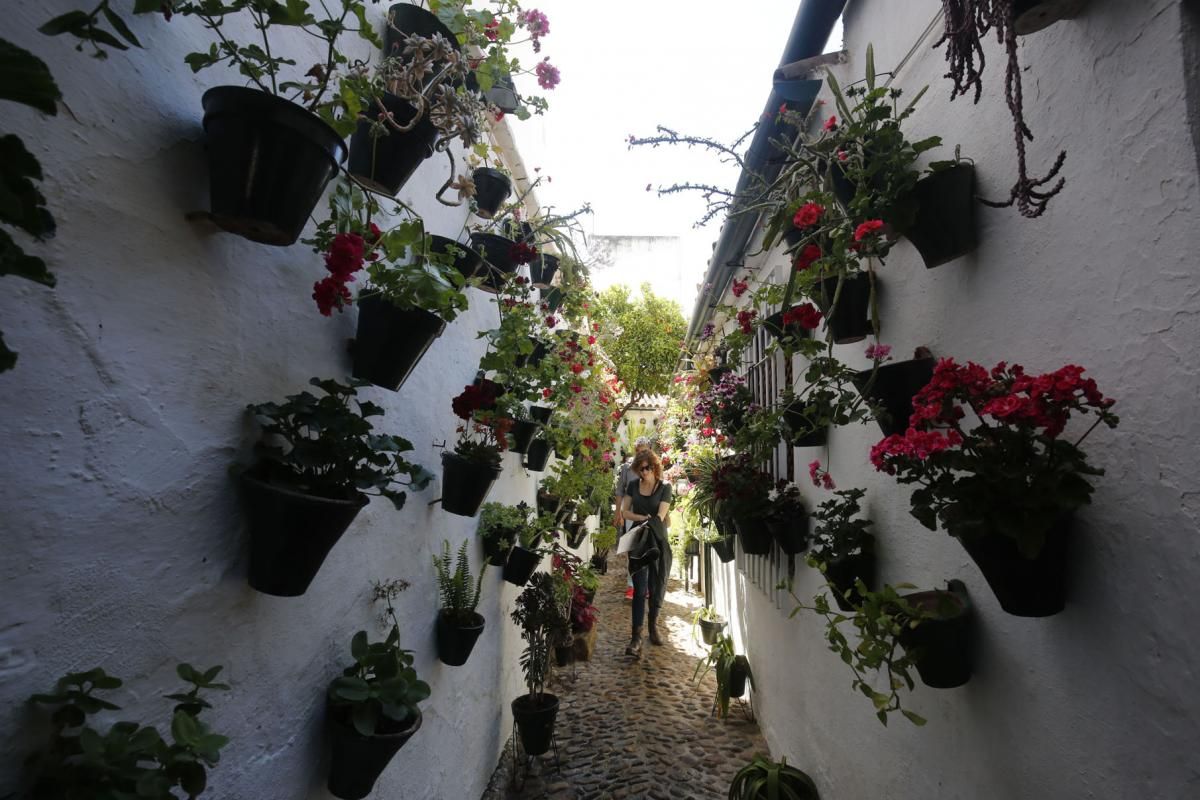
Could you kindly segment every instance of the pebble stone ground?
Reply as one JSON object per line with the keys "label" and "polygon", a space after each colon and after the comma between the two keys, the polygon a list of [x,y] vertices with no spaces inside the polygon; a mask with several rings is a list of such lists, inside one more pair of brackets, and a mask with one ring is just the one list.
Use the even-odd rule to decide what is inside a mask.
{"label": "pebble stone ground", "polygon": [[591,660],[555,670],[548,689],[561,698],[556,728],[560,766],[556,771],[551,754],[533,760],[521,789],[514,788],[510,741],[482,800],[550,798],[557,800],[616,800],[627,798],[658,800],[714,800],[727,797],[732,776],[756,754],[769,752],[756,723],[748,719],[749,707],[732,706],[726,722],[709,715],[716,686],[711,672],[698,684],[691,681],[696,661],[707,649],[692,639],[691,615],[703,599],[686,591],[679,580],[671,580],[660,624],[665,635],[661,648],[645,643],[640,661],[624,655],[630,628],[630,602],[623,599],[626,577],[623,557],[610,559],[609,573],[603,577],[594,602],[598,611],[598,641]]}

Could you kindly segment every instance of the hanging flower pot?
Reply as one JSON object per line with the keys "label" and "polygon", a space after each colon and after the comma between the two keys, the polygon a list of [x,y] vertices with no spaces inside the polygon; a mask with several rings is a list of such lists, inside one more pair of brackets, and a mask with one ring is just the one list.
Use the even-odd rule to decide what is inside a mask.
{"label": "hanging flower pot", "polygon": [[522,368],[527,365],[531,367],[537,367],[548,353],[548,346],[544,343],[530,336],[530,341],[534,343],[534,349],[528,354],[520,354],[515,357],[514,362],[518,368]]}
{"label": "hanging flower pot", "polygon": [[550,749],[553,736],[556,717],[559,706],[559,700],[554,694],[542,693],[539,700],[532,695],[524,695],[511,702],[511,707],[523,750],[526,755],[542,755]]}
{"label": "hanging flower pot", "polygon": [[490,168],[479,168],[474,171],[472,177],[475,187],[475,200],[477,208],[476,212],[478,216],[488,219],[492,218],[512,192],[512,183],[509,177],[498,170]]}
{"label": "hanging flower pot", "polygon": [[530,263],[531,284],[536,287],[543,288],[549,288],[552,280],[558,269],[559,257],[542,252],[540,258]]}
{"label": "hanging flower pot", "polygon": [[734,525],[741,543],[743,552],[750,555],[767,555],[770,551],[772,537],[766,526],[764,516],[734,516]]}
{"label": "hanging flower pot", "polygon": [[514,545],[509,552],[507,560],[504,566],[502,576],[504,580],[518,586],[524,586],[536,570],[542,558],[541,554],[536,551],[527,549],[519,545]]}
{"label": "hanging flower pot", "polygon": [[301,106],[263,91],[239,86],[220,86],[207,90],[202,98],[210,181],[211,220],[220,228],[259,243],[280,246],[292,245],[298,238],[327,185],[347,156],[346,143],[330,126]]}
{"label": "hanging flower pot", "polygon": [[1041,30],[1059,21],[1076,17],[1086,4],[1088,0],[1012,0],[1013,30],[1019,35],[1027,35]]}
{"label": "hanging flower pot", "polygon": [[917,209],[914,223],[903,233],[920,253],[927,268],[933,268],[949,262],[974,250],[977,246],[975,186],[975,168],[973,164],[961,163],[922,178],[916,185],[913,196]]}
{"label": "hanging flower pot", "polygon": [[470,517],[475,516],[501,471],[500,467],[471,461],[455,453],[442,453],[443,471],[441,507],[449,513]]}
{"label": "hanging flower pot", "polygon": [[[876,557],[873,549],[829,560],[826,564],[825,578],[834,588],[834,598],[837,605],[842,611],[852,611],[860,601],[855,582],[860,579],[868,589],[872,589],[875,583],[876,567]],[[850,601],[844,596],[850,592]]]}
{"label": "hanging flower pot", "polygon": [[747,657],[743,655],[736,655],[729,669],[728,684],[730,698],[739,698],[745,695],[747,681],[750,671]]}
{"label": "hanging flower pot", "polygon": [[847,344],[860,341],[873,333],[870,310],[870,277],[864,271],[845,276],[836,308],[831,310],[839,280],[837,276],[826,278],[815,284],[813,299],[826,317],[826,324],[832,332],[834,343]]}
{"label": "hanging flower pot", "polygon": [[250,470],[240,474],[241,496],[250,536],[249,586],[268,595],[287,597],[303,595],[331,549],[370,499],[359,492],[353,499],[332,499],[309,495],[267,482]]}
{"label": "hanging flower pot", "polygon": [[461,51],[461,47],[455,35],[436,15],[419,6],[407,3],[396,3],[389,7],[388,23],[384,31],[384,57],[398,55],[405,36],[414,35],[431,38],[436,34],[440,35]]}
{"label": "hanging flower pot", "polygon": [[808,543],[808,518],[806,514],[792,514],[785,517],[770,516],[766,518],[765,522],[767,529],[780,547],[783,552],[789,555],[796,555],[804,552]]}
{"label": "hanging flower pot", "polygon": [[684,546],[684,556],[691,557],[699,556],[700,550],[700,544],[698,540],[694,539],[689,539]]}
{"label": "hanging flower pot", "polygon": [[380,297],[372,295],[358,300],[359,312],[356,336],[351,347],[353,358],[353,377],[396,392],[407,378],[433,342],[441,335],[447,324],[437,315],[419,308],[401,309]]}
{"label": "hanging flower pot", "polygon": [[498,293],[504,285],[515,273],[518,266],[512,259],[512,249],[516,243],[511,239],[491,233],[475,232],[471,234],[471,243],[479,251],[483,258],[482,273],[484,277],[483,284],[480,288],[491,293]]}
{"label": "hanging flower pot", "polygon": [[511,444],[511,451],[524,456],[529,448],[534,437],[537,433],[541,426],[535,422],[527,420],[515,420],[509,432]]}
{"label": "hanging flower pot", "polygon": [[783,420],[791,435],[790,440],[793,447],[814,447],[823,446],[827,443],[829,425],[825,425],[815,428],[803,414],[805,404],[803,400],[795,400],[784,409]]}
{"label": "hanging flower pot", "polygon": [[511,548],[511,543],[517,540],[518,532],[499,529],[491,529],[488,533],[481,536],[484,553],[490,565],[500,567],[504,565],[507,559],[508,553]]}
{"label": "hanging flower pot", "polygon": [[529,414],[531,419],[543,425],[548,424],[555,408],[536,405],[529,406]]}
{"label": "hanging flower pot", "polygon": [[[796,312],[802,309],[806,303],[781,310],[767,317],[763,322],[764,328],[774,336],[780,343],[785,345],[794,343],[800,340],[813,337],[813,329],[804,327],[799,323],[795,321],[785,324],[784,319],[790,312]],[[808,310],[812,312],[811,305]]]}
{"label": "hanging flower pot", "polygon": [[536,496],[536,504],[539,513],[544,513],[555,514],[559,509],[561,505],[561,498],[543,491],[539,491]]}
{"label": "hanging flower pot", "polygon": [[552,448],[551,443],[543,439],[535,439],[530,445],[526,454],[525,463],[525,468],[533,472],[541,472],[545,470]]}
{"label": "hanging flower pot", "polygon": [[332,746],[331,766],[327,786],[330,793],[343,800],[361,800],[370,794],[377,779],[395,755],[421,726],[423,716],[419,715],[410,727],[397,732],[379,733],[369,736],[362,735],[331,706],[328,715]]}
{"label": "hanging flower pot", "polygon": [[714,645],[727,624],[724,619],[710,620],[701,618],[698,623],[701,631],[701,636],[704,643],[708,645]]}
{"label": "hanging flower pot", "polygon": [[932,377],[936,359],[928,357],[881,365],[875,372],[872,381],[872,370],[859,371],[853,379],[856,388],[870,403],[881,410],[876,419],[884,435],[901,434],[907,429],[912,412],[912,397],[928,384]]}
{"label": "hanging flower pot", "polygon": [[916,628],[904,626],[898,638],[905,650],[912,656],[923,683],[933,688],[953,688],[965,684],[971,676],[970,637],[972,622],[972,610],[966,594],[965,586],[961,581],[951,580],[948,591],[936,590],[904,595],[904,600],[932,617],[923,618]]}
{"label": "hanging flower pot", "polygon": [[[351,138],[347,169],[352,176],[367,189],[393,198],[422,163],[433,154],[438,137],[437,131],[426,113],[410,130],[401,131],[387,125],[386,134],[372,135],[373,124],[367,119],[360,120]],[[382,103],[398,125],[407,126],[421,112],[399,96],[383,93]],[[376,105],[364,110],[364,115],[373,116],[380,112]]]}
{"label": "hanging flower pot", "polygon": [[729,563],[734,559],[735,555],[734,545],[735,537],[727,535],[711,543],[712,550],[717,556],[722,563]]}
{"label": "hanging flower pot", "polygon": [[1025,617],[1043,617],[1057,614],[1065,607],[1066,595],[1065,579],[1069,541],[1074,517],[1067,513],[1048,531],[1042,549],[1035,558],[1029,559],[1021,554],[1014,539],[1005,535],[991,533],[969,538],[964,537],[959,540],[984,576],[1004,611],[1013,615]]}
{"label": "hanging flower pot", "polygon": [[468,616],[461,619],[443,609],[437,616],[436,629],[436,641],[439,660],[450,666],[461,666],[466,662],[485,626],[485,618],[476,612],[468,612]]}
{"label": "hanging flower pot", "polygon": [[539,293],[540,301],[547,306],[547,310],[552,313],[557,312],[565,299],[565,292],[560,288],[554,287],[549,289],[541,289]]}
{"label": "hanging flower pot", "polygon": [[436,253],[453,255],[455,268],[466,278],[470,278],[476,275],[482,262],[480,254],[466,244],[460,243],[453,239],[435,234],[431,236],[431,250]]}
{"label": "hanging flower pot", "polygon": [[566,537],[566,541],[569,548],[573,549],[577,549],[582,545],[588,534],[585,521],[568,522],[564,526]]}

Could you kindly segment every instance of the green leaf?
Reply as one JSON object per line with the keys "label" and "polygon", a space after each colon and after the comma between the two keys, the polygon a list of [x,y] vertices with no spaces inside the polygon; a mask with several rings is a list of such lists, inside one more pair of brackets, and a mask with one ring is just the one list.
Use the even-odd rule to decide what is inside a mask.
{"label": "green leaf", "polygon": [[368,704],[364,703],[353,707],[352,714],[352,722],[357,732],[364,736],[370,736],[374,734],[378,717],[378,712],[374,704]]}
{"label": "green leaf", "polygon": [[137,15],[151,13],[159,13],[162,9],[162,0],[135,0],[133,13]]}
{"label": "green leaf", "polygon": [[917,726],[921,726],[925,725],[927,721],[922,717],[914,712],[906,709],[901,709],[901,713],[911,722]]}
{"label": "green leaf", "polygon": [[172,719],[171,726],[172,736],[177,743],[190,746],[201,733],[200,725],[194,717],[182,711],[176,711]]}
{"label": "green leaf", "polygon": [[357,661],[362,661],[369,654],[368,636],[366,631],[359,631],[352,637],[351,646],[351,653],[353,658]]}
{"label": "green leaf", "polygon": [[0,39],[0,98],[28,105],[50,115],[57,114],[57,101],[61,99],[61,93],[47,65],[33,54],[4,39]]}
{"label": "green leaf", "polygon": [[50,20],[37,29],[40,33],[50,36],[55,36],[69,32],[77,34],[90,23],[91,18],[89,14],[80,10],[74,10],[61,15]]}
{"label": "green leaf", "polygon": [[112,26],[126,41],[135,46],[141,48],[142,46],[140,42],[120,16],[114,12],[106,5],[103,8],[103,13],[108,21]]}

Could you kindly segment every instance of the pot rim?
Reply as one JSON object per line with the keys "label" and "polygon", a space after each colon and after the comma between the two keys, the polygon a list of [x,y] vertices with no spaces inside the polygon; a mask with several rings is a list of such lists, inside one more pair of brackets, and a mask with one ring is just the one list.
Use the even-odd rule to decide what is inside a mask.
{"label": "pot rim", "polygon": [[454,622],[449,616],[454,610],[442,607],[438,611],[438,617],[452,627],[458,630],[463,631],[482,630],[486,624],[486,620],[483,615],[476,611],[470,612],[476,623],[469,625],[462,625]]}
{"label": "pot rim", "polygon": [[[400,738],[409,738],[419,730],[423,721],[423,711],[419,710],[413,724],[403,730],[392,733],[374,733],[368,736],[361,734],[354,726],[340,719],[336,713],[331,713],[327,715],[330,723],[341,728],[352,736],[361,739],[369,739],[384,740]],[[327,698],[327,709],[331,712],[338,707],[351,707],[354,703],[344,702],[336,702]]]}
{"label": "pot rim", "polygon": [[353,490],[356,495],[356,499],[335,499],[307,493],[263,480],[253,475],[252,472],[260,467],[261,463],[247,468],[239,473],[239,480],[270,490],[276,493],[313,502],[317,502],[361,508],[365,507],[371,501],[369,496],[357,490]]}

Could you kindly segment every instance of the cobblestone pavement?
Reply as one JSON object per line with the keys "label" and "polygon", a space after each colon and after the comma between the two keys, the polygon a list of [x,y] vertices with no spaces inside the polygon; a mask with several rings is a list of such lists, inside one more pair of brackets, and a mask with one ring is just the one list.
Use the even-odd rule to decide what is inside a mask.
{"label": "cobblestone pavement", "polygon": [[768,752],[757,725],[748,719],[749,708],[733,704],[726,722],[709,715],[716,688],[711,670],[698,685],[691,681],[697,659],[708,651],[692,639],[691,613],[703,603],[700,597],[685,592],[681,581],[671,580],[660,623],[666,642],[659,648],[644,642],[641,661],[623,655],[630,631],[630,603],[623,598],[626,578],[624,557],[612,558],[594,601],[598,611],[598,641],[591,660],[555,670],[548,689],[561,698],[556,727],[560,769],[555,769],[552,752],[533,761],[521,789],[514,788],[511,740],[482,800],[541,798],[588,800],[630,798],[707,800],[727,797],[732,776],[758,752]]}

